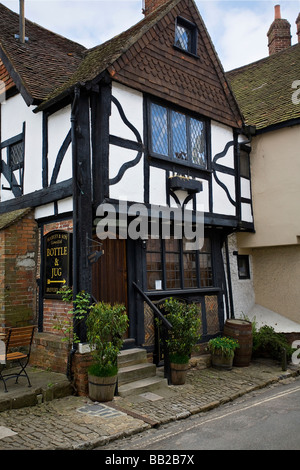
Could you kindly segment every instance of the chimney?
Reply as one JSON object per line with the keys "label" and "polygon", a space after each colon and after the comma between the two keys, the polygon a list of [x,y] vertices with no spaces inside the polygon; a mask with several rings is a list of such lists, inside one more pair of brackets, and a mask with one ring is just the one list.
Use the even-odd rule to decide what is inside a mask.
{"label": "chimney", "polygon": [[291,46],[291,34],[290,30],[291,26],[289,22],[285,19],[281,19],[280,5],[275,5],[275,18],[269,29],[268,34],[267,32],[268,39],[269,55],[279,52]]}
{"label": "chimney", "polygon": [[19,38],[20,42],[24,44],[25,42],[25,15],[24,0],[19,0],[20,11],[19,18]]}
{"label": "chimney", "polygon": [[297,27],[298,43],[300,43],[300,13],[299,13],[295,23],[296,23]]}
{"label": "chimney", "polygon": [[149,15],[151,13],[156,9],[165,4],[167,0],[143,0],[143,10],[142,10],[145,16]]}

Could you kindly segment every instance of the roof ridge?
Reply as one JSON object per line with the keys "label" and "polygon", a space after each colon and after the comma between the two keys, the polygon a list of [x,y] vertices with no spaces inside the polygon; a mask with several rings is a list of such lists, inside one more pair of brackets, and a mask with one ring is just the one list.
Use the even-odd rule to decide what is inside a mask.
{"label": "roof ridge", "polygon": [[298,46],[300,49],[300,43],[295,43],[297,44],[292,45],[285,49],[269,56],[262,58],[250,63],[225,72],[226,74],[227,75],[237,73],[240,71],[243,71],[247,69],[257,65],[260,63],[276,60],[278,59],[278,56],[287,54],[288,53],[293,49],[297,49]]}
{"label": "roof ridge", "polygon": [[[158,21],[159,21],[175,7],[179,3],[184,0],[168,0],[168,2],[164,4],[146,16],[126,30],[109,39],[103,43],[86,50],[83,53],[84,57],[74,74],[61,86],[55,89],[44,101],[37,109],[36,111],[40,111],[43,107],[44,103],[50,101],[70,89],[78,83],[83,82],[80,78],[81,71],[84,70],[84,63],[87,58],[93,54],[99,53],[105,49],[105,47],[110,47],[118,41],[124,39],[122,38],[128,36],[128,37],[120,47],[116,49],[115,53],[111,55],[111,60],[106,64],[104,69],[98,71],[98,75],[99,75],[112,64],[141,37]],[[138,31],[134,36],[129,33],[136,29]],[[85,83],[91,81],[90,77],[84,80]],[[75,77],[76,83],[73,82]]]}

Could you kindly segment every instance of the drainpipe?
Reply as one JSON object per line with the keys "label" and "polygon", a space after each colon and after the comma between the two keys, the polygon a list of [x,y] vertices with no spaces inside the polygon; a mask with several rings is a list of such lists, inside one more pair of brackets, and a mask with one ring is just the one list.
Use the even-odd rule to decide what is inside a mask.
{"label": "drainpipe", "polygon": [[234,308],[233,301],[232,284],[231,279],[230,262],[228,244],[228,238],[226,235],[225,242],[225,247],[226,259],[227,271],[228,291],[229,295],[230,311],[230,318],[234,318]]}
{"label": "drainpipe", "polygon": [[[72,256],[73,266],[72,274],[73,280],[73,301],[74,301],[78,292],[77,247],[77,175],[77,147],[76,134],[77,122],[78,102],[80,95],[80,91],[77,86],[74,91],[74,97],[71,112],[71,130],[72,152],[72,181],[73,189],[72,187],[73,201],[73,242],[72,246],[73,250]],[[70,381],[72,378],[72,373],[71,369],[72,363],[72,358],[75,353],[77,349],[77,345],[73,342],[71,350],[69,354],[67,370],[67,375]],[[73,316],[73,330],[77,335],[77,324]]]}

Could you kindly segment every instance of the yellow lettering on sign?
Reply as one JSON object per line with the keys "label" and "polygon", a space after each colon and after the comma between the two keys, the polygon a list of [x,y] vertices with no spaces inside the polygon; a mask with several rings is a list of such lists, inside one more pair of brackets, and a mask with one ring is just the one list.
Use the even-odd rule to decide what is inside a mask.
{"label": "yellow lettering on sign", "polygon": [[57,247],[53,248],[47,248],[47,257],[65,256],[68,254],[67,247]]}

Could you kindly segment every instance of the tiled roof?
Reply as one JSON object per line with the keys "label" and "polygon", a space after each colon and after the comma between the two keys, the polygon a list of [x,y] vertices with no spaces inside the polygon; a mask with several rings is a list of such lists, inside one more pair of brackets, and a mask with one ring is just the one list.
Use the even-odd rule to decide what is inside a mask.
{"label": "tiled roof", "polygon": [[[27,20],[25,34],[29,37],[29,41],[22,45],[13,35],[18,32],[18,16],[0,4],[0,57],[17,87],[22,93],[27,104],[35,103],[40,105],[34,110],[37,112],[59,101],[65,96],[70,95],[77,84],[82,85],[98,82],[101,76],[109,74],[111,78],[145,93],[152,94],[162,99],[166,99],[178,106],[186,107],[193,111],[234,127],[241,127],[242,118],[235,99],[229,87],[222,67],[202,19],[193,0],[169,0],[135,25],[101,45],[88,50],[77,44],[51,32]],[[195,22],[199,33],[196,57],[191,57],[173,48],[175,18],[182,15],[189,20]]]}
{"label": "tiled roof", "polygon": [[48,99],[52,99],[70,88],[80,82],[86,83],[92,80],[98,76],[103,72],[112,64],[133,44],[144,34],[163,16],[177,4],[182,0],[168,0],[166,4],[156,10],[151,14],[148,15],[142,20],[127,30],[100,45],[85,51],[83,59],[77,70],[62,86],[55,90],[52,94],[48,96]]}
{"label": "tiled roof", "polygon": [[15,223],[26,215],[31,211],[31,208],[24,208],[26,209],[21,209],[14,211],[5,213],[0,215],[0,230],[2,230]]}
{"label": "tiled roof", "polygon": [[[242,118],[235,99],[230,89],[222,67],[208,33],[194,2],[190,0],[169,0],[131,28],[125,31],[106,42],[85,52],[84,57],[76,72],[66,82],[47,97],[47,101],[40,106],[38,110],[53,103],[64,95],[69,93],[75,85],[88,83],[98,79],[106,70],[114,80],[149,94],[153,94],[162,99],[166,99],[173,103],[235,127],[240,127],[242,123]],[[199,32],[198,41],[198,60],[184,55],[179,51],[174,50],[174,26],[177,15],[182,16],[196,23]]]}
{"label": "tiled roof", "polygon": [[23,44],[13,36],[19,33],[19,16],[0,3],[0,57],[15,82],[20,84],[32,100],[37,101],[44,100],[47,95],[55,88],[65,82],[67,78],[71,76],[77,68],[81,60],[84,47],[78,44],[52,32],[30,21],[26,20],[25,27],[25,34],[29,40]]}
{"label": "tiled roof", "polygon": [[280,52],[248,65],[231,71],[226,74],[244,117],[247,125],[255,125],[258,130],[293,119],[300,117],[300,104],[294,104],[292,100],[292,94],[296,91],[292,87],[293,82],[300,79],[300,44],[296,44]]}

